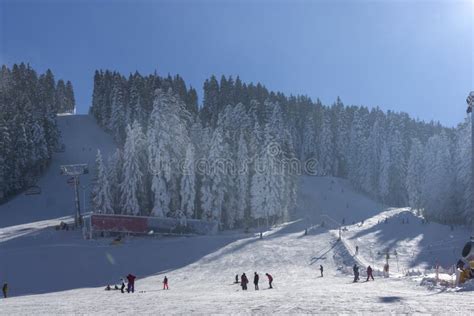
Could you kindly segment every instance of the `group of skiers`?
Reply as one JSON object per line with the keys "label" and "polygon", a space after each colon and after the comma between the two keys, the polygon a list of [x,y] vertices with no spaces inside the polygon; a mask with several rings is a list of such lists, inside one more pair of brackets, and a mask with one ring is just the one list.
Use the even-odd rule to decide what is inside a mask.
{"label": "group of skiers", "polygon": [[[239,282],[243,290],[248,290],[247,285],[249,281],[245,273],[243,273],[240,278],[240,283],[238,273],[235,277],[235,284],[239,284]],[[256,271],[254,274],[254,281],[253,279],[255,290],[259,290],[259,279],[260,279],[259,275]],[[273,288],[272,284],[273,280],[273,278],[269,273],[265,273],[268,279],[269,284],[269,288],[271,289]]]}
{"label": "group of skiers", "polygon": [[[128,293],[135,293],[135,280],[137,277],[130,273],[124,278],[120,279],[121,286],[119,288],[116,284],[113,290],[119,290],[121,291],[119,292],[125,293],[126,290],[127,292]],[[165,274],[165,278],[163,280],[163,290],[169,290],[168,282],[168,278]],[[108,291],[112,290],[112,289],[109,284],[105,288],[106,291]]]}
{"label": "group of skiers", "polygon": [[[127,293],[134,293],[134,285],[136,277],[132,274],[128,274],[125,278],[121,278],[120,280],[121,284],[120,288],[116,285],[115,284],[114,290],[119,290],[122,292],[120,293],[125,293],[125,291],[127,291]],[[111,290],[113,289],[108,285],[106,285],[108,286],[104,289],[108,291]],[[126,279],[127,281],[124,280]]]}
{"label": "group of skiers", "polygon": [[[354,279],[354,283],[359,281],[360,279],[359,266],[356,264],[355,263],[353,267]],[[366,273],[367,271],[367,278],[366,282],[368,282],[370,278],[373,280],[374,280],[373,274],[373,270],[371,266],[369,265],[367,268]]]}
{"label": "group of skiers", "polygon": [[[135,283],[136,276],[132,274],[128,274],[126,277],[121,279],[121,285],[120,289],[117,285],[115,285],[114,290],[120,290],[122,294],[126,292],[125,291],[128,293],[134,293],[135,289],[134,287]],[[163,282],[163,290],[169,290],[168,281],[167,275],[166,277],[165,275]],[[106,290],[112,290],[112,289],[109,284],[105,289]]]}

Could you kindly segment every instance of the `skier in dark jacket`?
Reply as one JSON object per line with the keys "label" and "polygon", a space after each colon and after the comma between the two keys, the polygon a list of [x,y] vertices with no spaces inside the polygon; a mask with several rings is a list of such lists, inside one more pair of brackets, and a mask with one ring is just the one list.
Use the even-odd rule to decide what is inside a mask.
{"label": "skier in dark jacket", "polygon": [[358,268],[357,264],[354,264],[353,268],[354,276],[354,281],[352,282],[357,282],[359,279],[359,266]]}
{"label": "skier in dark jacket", "polygon": [[122,277],[121,282],[121,289],[120,287],[121,293],[125,293],[124,292],[126,286],[125,282],[126,283],[124,279]]}
{"label": "skier in dark jacket", "polygon": [[370,265],[367,268],[367,280],[365,281],[369,281],[369,278],[373,278],[371,279],[374,280],[373,274],[373,270]]}
{"label": "skier in dark jacket", "polygon": [[259,276],[256,271],[254,274],[254,280],[255,290],[259,290],[258,281],[259,283]]}
{"label": "skier in dark jacket", "polygon": [[126,277],[128,282],[127,292],[130,293],[130,292],[134,293],[134,283],[136,278],[137,277],[131,274],[130,274]]}
{"label": "skier in dark jacket", "polygon": [[268,279],[269,283],[269,287],[270,289],[274,287],[272,287],[273,277],[268,273],[266,273],[266,275]]}
{"label": "skier in dark jacket", "polygon": [[320,265],[320,269],[321,277],[323,277],[323,271],[324,269],[322,265]]}
{"label": "skier in dark jacket", "polygon": [[3,294],[4,298],[7,298],[8,290],[8,284],[6,283],[4,283],[2,289]]}
{"label": "skier in dark jacket", "polygon": [[248,281],[247,277],[245,273],[243,273],[241,277],[241,284],[242,290],[247,290],[247,287]]}
{"label": "skier in dark jacket", "polygon": [[239,282],[239,278],[237,273],[235,276],[235,282],[233,283],[238,284]]}
{"label": "skier in dark jacket", "polygon": [[169,289],[168,284],[168,279],[165,275],[163,283],[163,290],[168,289]]}

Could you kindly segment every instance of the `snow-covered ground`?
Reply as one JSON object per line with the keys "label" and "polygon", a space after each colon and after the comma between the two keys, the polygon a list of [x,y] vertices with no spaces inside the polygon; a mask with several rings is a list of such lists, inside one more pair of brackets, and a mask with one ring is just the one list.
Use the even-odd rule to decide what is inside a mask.
{"label": "snow-covered ground", "polygon": [[[33,197],[19,196],[0,208],[0,282],[9,282],[11,298],[0,300],[0,315],[103,314],[297,314],[320,313],[360,314],[417,313],[442,314],[473,314],[472,292],[420,285],[423,276],[405,277],[402,273],[408,269],[422,270],[438,262],[445,266],[453,264],[469,235],[467,230],[435,224],[421,224],[420,218],[408,209],[385,209],[379,204],[354,191],[346,180],[333,178],[301,177],[299,207],[290,222],[265,230],[262,240],[255,231],[246,234],[239,230],[220,233],[216,236],[149,238],[128,238],[122,245],[112,245],[110,239],[83,240],[80,231],[58,231],[53,228],[62,220],[69,221],[70,217],[56,218],[72,214],[72,189],[65,184],[65,179],[52,170],[64,163],[93,162],[97,147],[110,152],[114,147],[110,138],[98,131],[90,117],[84,116],[66,116],[59,118],[64,137],[71,143],[65,153],[56,155],[51,168],[41,180],[44,195]],[[352,283],[352,275],[346,272],[356,262],[364,266],[370,263],[381,270],[386,249],[398,252],[389,260],[394,277],[386,279],[376,276],[376,281]],[[129,272],[138,275],[135,294],[122,294],[118,291],[103,291],[107,284],[113,285]],[[233,283],[235,275],[244,273],[250,278],[249,290],[245,292]],[[253,291],[252,278],[256,270],[260,275],[260,291]],[[274,289],[268,290],[265,272],[274,275]],[[163,291],[161,281],[166,274],[170,281],[170,291]],[[84,123],[92,133],[88,137],[79,135]],[[338,226],[345,221],[342,241],[338,241]],[[324,266],[324,278],[319,277],[319,264]],[[355,246],[359,246],[359,254],[355,256]]]}
{"label": "snow-covered ground", "polygon": [[[342,313],[346,314],[363,313],[426,313],[435,314],[452,312],[466,314],[474,312],[471,292],[432,291],[406,278],[377,279],[373,282],[352,283],[352,276],[337,271],[340,265],[351,263],[352,258],[345,248],[332,234],[319,228],[312,229],[305,237],[300,222],[293,222],[268,232],[262,240],[253,235],[227,234],[221,236],[190,238],[172,238],[161,240],[130,240],[121,246],[111,246],[104,242],[74,240],[75,233],[57,232],[56,240],[69,240],[50,247],[64,254],[81,253],[83,257],[82,265],[88,265],[87,269],[68,260],[64,263],[75,289],[39,295],[20,296],[0,301],[0,309],[8,315],[25,314],[113,314],[117,313],[168,314],[255,314]],[[122,294],[118,291],[104,291],[105,284],[118,282],[118,278],[129,272],[137,273],[136,294]],[[233,284],[234,275],[246,272],[251,281],[255,270],[261,276],[260,291],[254,291],[251,283],[247,292],[241,291],[238,285]],[[100,278],[100,272],[105,273],[106,268],[114,268],[116,275],[100,285],[80,288],[79,279],[90,274]],[[57,276],[57,271],[41,263],[37,263],[53,284]],[[273,290],[268,289],[264,272],[269,272],[275,277]],[[161,283],[165,274],[170,281],[170,291],[161,291]],[[98,264],[94,253],[102,253],[105,264]],[[319,263],[325,267],[324,278],[319,277]],[[27,267],[15,267],[14,273],[22,273]],[[15,285],[12,280],[12,295],[15,295]],[[134,257],[124,262],[126,254]],[[22,250],[32,253],[33,247]],[[39,281],[32,276],[31,283]]]}

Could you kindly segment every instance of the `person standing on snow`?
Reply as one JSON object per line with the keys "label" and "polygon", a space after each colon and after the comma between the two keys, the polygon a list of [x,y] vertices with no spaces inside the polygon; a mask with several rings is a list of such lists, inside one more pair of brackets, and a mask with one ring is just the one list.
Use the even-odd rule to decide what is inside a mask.
{"label": "person standing on snow", "polygon": [[169,289],[168,284],[168,279],[165,275],[163,282],[163,290],[167,289],[167,290]]}
{"label": "person standing on snow", "polygon": [[243,273],[241,277],[241,284],[242,290],[247,290],[247,287],[248,281],[247,277],[245,273]]}
{"label": "person standing on snow", "polygon": [[370,277],[371,278],[372,278],[373,281],[374,279],[372,272],[373,274],[373,270],[370,265],[367,268],[367,279],[366,281],[368,282]]}
{"label": "person standing on snow", "polygon": [[2,288],[2,290],[4,298],[7,298],[8,290],[8,284],[6,283],[5,282]]}
{"label": "person standing on snow", "polygon": [[267,279],[268,277],[269,284],[269,288],[272,289],[273,287],[272,288],[273,277],[268,273],[266,273]]}
{"label": "person standing on snow", "polygon": [[259,290],[258,281],[259,283],[259,276],[256,271],[254,274],[254,282],[255,290]]}
{"label": "person standing on snow", "polygon": [[124,279],[125,278],[121,278],[121,289],[120,287],[121,293],[125,293],[124,292],[126,286],[126,283]]}
{"label": "person standing on snow", "polygon": [[355,265],[354,263],[353,269],[354,277],[354,281],[353,281],[354,283],[358,281],[359,279],[359,268],[356,263]]}
{"label": "person standing on snow", "polygon": [[130,274],[126,277],[128,282],[127,292],[130,293],[130,292],[134,293],[134,282],[136,278],[137,277],[131,274]]}
{"label": "person standing on snow", "polygon": [[322,265],[320,265],[320,269],[321,277],[323,277],[323,269],[324,269]]}
{"label": "person standing on snow", "polygon": [[237,273],[235,276],[235,282],[233,283],[238,284],[239,282],[239,278]]}

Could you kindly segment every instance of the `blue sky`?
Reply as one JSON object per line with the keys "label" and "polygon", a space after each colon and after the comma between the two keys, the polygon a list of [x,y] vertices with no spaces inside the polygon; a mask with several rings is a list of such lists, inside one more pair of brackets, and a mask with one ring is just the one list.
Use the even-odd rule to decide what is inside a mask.
{"label": "blue sky", "polygon": [[438,120],[447,125],[454,126],[465,118],[465,99],[469,91],[474,89],[474,16],[473,1],[225,1],[178,1],[34,0],[0,0],[0,63],[28,62],[41,73],[50,67],[57,77],[71,80],[74,84],[79,112],[86,113],[91,101],[94,70],[99,68],[117,70],[125,74],[137,70],[144,74],[157,70],[162,75],[178,73],[201,93],[203,81],[212,74],[239,75],[244,82],[263,82],[269,89],[296,94],[306,94],[315,99],[319,97],[326,104],[331,104],[339,95],[345,104],[373,106],[407,112],[411,115],[426,120]]}

